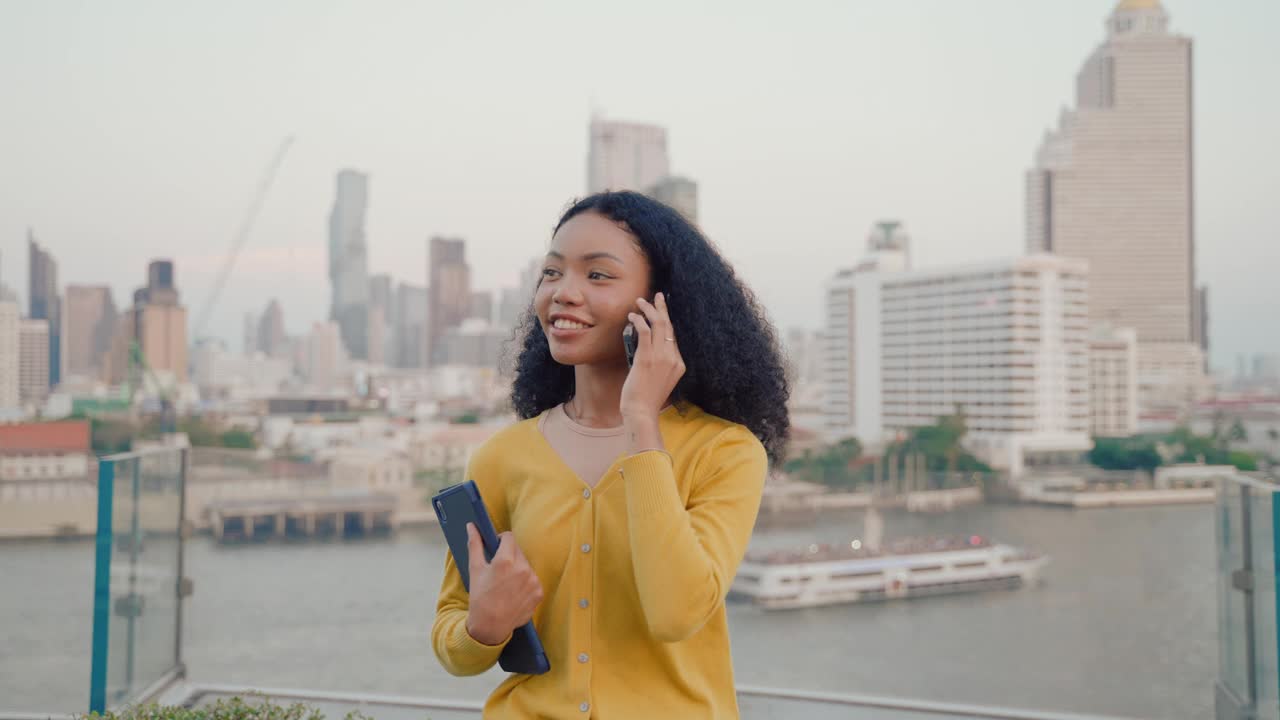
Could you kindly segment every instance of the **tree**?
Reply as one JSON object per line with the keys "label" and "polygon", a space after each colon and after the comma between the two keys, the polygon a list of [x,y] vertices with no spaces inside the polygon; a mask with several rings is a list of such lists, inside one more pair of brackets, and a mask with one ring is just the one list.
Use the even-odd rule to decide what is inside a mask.
{"label": "tree", "polygon": [[106,455],[130,451],[132,447],[132,440],[137,433],[136,428],[127,421],[90,418],[91,438],[91,446],[94,452],[99,455]]}
{"label": "tree", "polygon": [[1238,416],[1231,425],[1228,434],[1228,438],[1229,442],[1239,442],[1243,443],[1248,441],[1248,433],[1241,419]]}
{"label": "tree", "polygon": [[862,456],[862,444],[856,438],[848,437],[815,453],[807,449],[802,457],[790,460],[783,466],[786,471],[799,479],[838,488],[850,488],[856,484],[857,479],[849,470],[850,464]]}
{"label": "tree", "polygon": [[1164,463],[1154,438],[1138,437],[1130,438],[1096,438],[1094,446],[1088,455],[1091,464],[1106,470],[1143,470],[1149,473]]}
{"label": "tree", "polygon": [[1210,437],[1219,447],[1226,448],[1228,441],[1227,432],[1226,417],[1223,410],[1217,409],[1214,413],[1211,425]]}
{"label": "tree", "polygon": [[[177,430],[186,434],[192,447],[216,447],[221,446],[221,437],[217,432],[200,418],[192,416],[184,418],[177,423]],[[156,425],[153,430],[158,433],[159,429]]]}
{"label": "tree", "polygon": [[897,455],[904,458],[908,455],[916,453],[924,455],[927,470],[931,472],[990,472],[991,468],[964,448],[962,442],[967,432],[967,421],[962,408],[958,406],[952,415],[940,417],[934,425],[920,427],[912,430],[904,442],[892,444],[886,451],[886,456]]}
{"label": "tree", "polygon": [[1253,455],[1249,453],[1240,451],[1232,451],[1227,454],[1226,464],[1235,466],[1237,469],[1245,471],[1256,471],[1258,468],[1257,458]]}
{"label": "tree", "polygon": [[245,449],[256,449],[256,443],[252,433],[241,429],[230,429],[221,434],[220,440],[223,447]]}

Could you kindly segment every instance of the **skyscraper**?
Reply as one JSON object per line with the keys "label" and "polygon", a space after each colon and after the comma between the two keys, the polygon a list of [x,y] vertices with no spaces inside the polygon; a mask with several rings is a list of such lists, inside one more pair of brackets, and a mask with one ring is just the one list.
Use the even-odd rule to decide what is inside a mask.
{"label": "skyscraper", "polygon": [[48,375],[50,386],[57,385],[61,377],[61,301],[57,291],[57,264],[50,253],[42,249],[36,241],[33,231],[28,229],[29,268],[29,293],[28,316],[32,319],[43,319],[49,322],[49,368]]}
{"label": "skyscraper", "polygon": [[329,271],[332,294],[330,318],[338,324],[342,341],[352,357],[366,360],[368,353],[369,278],[367,267],[367,246],[364,226],[368,195],[368,178],[366,174],[345,168],[337,174],[335,199],[330,217],[329,242]]}
{"label": "skyscraper", "polygon": [[48,375],[50,367],[49,356],[50,345],[49,338],[49,325],[47,320],[25,319],[19,322],[19,402],[24,406],[42,406],[48,395],[50,386]]}
{"label": "skyscraper", "polygon": [[171,260],[155,260],[148,265],[148,286],[137,294],[143,300],[135,309],[137,341],[148,364],[155,373],[167,373],[178,382],[185,382],[188,374],[186,320],[186,310],[179,302],[179,295],[174,280],[174,268]]}
{"label": "skyscraper", "polygon": [[390,275],[384,273],[371,276],[369,280],[370,290],[370,305],[377,307],[389,307],[392,303],[392,296],[393,290],[392,279]]}
{"label": "skyscraper", "polygon": [[147,286],[135,290],[133,305],[116,324],[116,328],[106,360],[104,376],[108,382],[142,382],[140,377],[131,377],[130,347],[136,343],[146,364],[162,383],[168,384],[185,382],[188,376],[187,313],[179,301],[179,294],[175,283],[173,262],[168,260],[155,260],[148,265]]}
{"label": "skyscraper", "polygon": [[393,359],[396,366],[402,368],[421,368],[426,366],[426,331],[429,301],[427,288],[400,282],[395,291],[395,306],[392,336],[395,348]]}
{"label": "skyscraper", "polygon": [[369,349],[368,360],[378,364],[393,364],[395,360],[394,355],[394,337],[395,320],[392,278],[387,274],[379,274],[370,277],[369,320]]}
{"label": "skyscraper", "polygon": [[1192,40],[1168,31],[1169,16],[1158,0],[1121,0],[1106,23],[1107,37],[1085,62],[1076,78],[1076,109],[1063,111],[1057,129],[1046,133],[1026,182],[1027,250],[1087,259],[1090,267],[1090,319],[1094,323],[1136,329],[1139,345],[1139,375],[1169,377],[1189,367],[1203,366],[1206,314],[1195,284],[1193,156]]}
{"label": "skyscraper", "polygon": [[532,298],[526,297],[518,288],[503,288],[500,292],[500,298],[497,325],[503,328],[513,328],[520,322],[522,314]]}
{"label": "skyscraper", "polygon": [[17,296],[8,285],[4,282],[3,267],[3,263],[0,261],[0,302],[17,302]]}
{"label": "skyscraper", "polygon": [[474,291],[471,293],[470,310],[467,317],[484,320],[486,322],[492,324],[493,320],[493,293],[489,291]]}
{"label": "skyscraper", "polygon": [[[245,312],[242,323],[242,355],[246,357],[251,357],[254,353],[258,351],[258,324],[252,312]],[[207,346],[201,339],[197,344],[197,350],[203,349]]]}
{"label": "skyscraper", "polygon": [[16,303],[0,300],[0,418],[16,412],[20,405],[19,396],[20,383],[19,376],[19,309]]}
{"label": "skyscraper", "polygon": [[605,190],[628,190],[644,192],[669,175],[666,129],[655,125],[610,121],[593,116],[590,125],[588,165],[588,192],[593,193]]}
{"label": "skyscraper", "polygon": [[669,176],[660,180],[646,190],[646,194],[655,199],[674,208],[680,212],[691,222],[696,223],[698,216],[698,188],[697,183],[687,178],[676,176]]}
{"label": "skyscraper", "polygon": [[458,327],[471,313],[470,271],[465,259],[465,239],[435,236],[430,239],[428,257],[429,293],[427,335],[428,365],[444,363],[442,340],[449,329]]}
{"label": "skyscraper", "polygon": [[104,285],[67,285],[65,294],[61,349],[64,361],[64,369],[67,375],[85,377],[98,377],[103,369],[103,358],[109,350],[117,321],[117,312],[109,287]]}
{"label": "skyscraper", "polygon": [[307,339],[306,370],[307,380],[313,389],[324,392],[331,391],[339,384],[345,365],[345,353],[341,343],[340,329],[335,322],[315,322]]}
{"label": "skyscraper", "polygon": [[288,339],[285,327],[282,308],[277,299],[272,298],[263,312],[256,326],[255,346],[258,351],[271,358],[287,358],[289,353]]}

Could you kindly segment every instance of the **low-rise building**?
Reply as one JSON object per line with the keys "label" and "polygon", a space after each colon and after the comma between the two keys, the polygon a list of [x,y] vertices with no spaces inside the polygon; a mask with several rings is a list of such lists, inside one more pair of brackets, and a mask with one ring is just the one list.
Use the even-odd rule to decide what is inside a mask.
{"label": "low-rise building", "polygon": [[88,475],[91,457],[90,426],[86,420],[44,423],[21,423],[0,425],[0,481],[54,480],[71,478],[82,479]]}

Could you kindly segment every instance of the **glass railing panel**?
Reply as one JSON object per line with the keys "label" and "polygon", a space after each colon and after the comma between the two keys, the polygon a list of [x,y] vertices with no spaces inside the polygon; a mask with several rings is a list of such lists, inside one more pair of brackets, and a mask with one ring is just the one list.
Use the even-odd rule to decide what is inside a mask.
{"label": "glass railing panel", "polygon": [[179,579],[182,575],[183,540],[181,535],[185,450],[171,449],[104,458],[99,465],[99,525],[96,543],[95,599],[90,696],[91,709],[128,705],[169,674],[181,671]]}

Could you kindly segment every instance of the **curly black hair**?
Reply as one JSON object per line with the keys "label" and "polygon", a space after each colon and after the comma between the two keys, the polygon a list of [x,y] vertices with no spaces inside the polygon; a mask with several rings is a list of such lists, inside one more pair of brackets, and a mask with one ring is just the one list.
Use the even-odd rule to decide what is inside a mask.
{"label": "curly black hair", "polygon": [[[775,332],[756,299],[708,239],[676,210],[642,194],[625,191],[598,193],[575,202],[560,218],[555,231],[576,215],[593,211],[618,223],[633,235],[651,267],[651,292],[662,292],[671,299],[668,312],[680,338],[680,351],[687,369],[673,392],[673,401],[689,401],[708,413],[746,426],[759,438],[775,466],[784,459],[790,428],[787,404],[791,389]],[[519,349],[515,364],[511,401],[519,418],[528,419],[569,399],[574,393],[575,376],[573,367],[556,363],[531,303],[512,338]]]}

